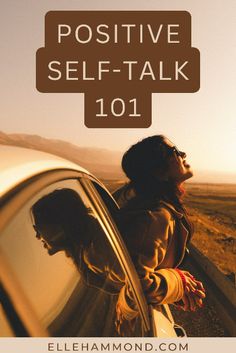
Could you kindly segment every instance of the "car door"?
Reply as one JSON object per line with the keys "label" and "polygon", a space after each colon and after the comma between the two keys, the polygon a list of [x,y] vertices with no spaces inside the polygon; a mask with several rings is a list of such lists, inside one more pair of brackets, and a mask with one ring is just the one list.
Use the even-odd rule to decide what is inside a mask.
{"label": "car door", "polygon": [[[94,336],[119,336],[116,327],[116,306],[120,289],[125,285],[129,286],[130,291],[134,305],[138,312],[133,331],[124,333],[125,336],[145,336],[153,334],[150,325],[147,306],[140,287],[138,279],[128,254],[109,212],[94,185],[101,188],[101,184],[89,175],[73,171],[65,170],[63,171],[51,171],[25,181],[9,192],[4,196],[1,204],[0,233],[0,336],[8,336]],[[46,241],[38,236],[33,213],[34,206],[55,194],[60,194],[63,189],[75,194],[79,201],[89,213],[89,225],[93,239],[88,248],[82,255],[78,246],[76,257],[63,248],[66,239],[58,252],[51,254]],[[62,222],[63,212],[58,219],[58,223]],[[54,209],[59,209],[62,205],[58,204]],[[69,214],[68,210],[69,206],[63,211]]]}
{"label": "car door", "polygon": [[[178,336],[181,337],[186,336],[185,330],[179,325],[175,323],[172,315],[168,305],[166,304],[155,307],[155,310],[152,305],[147,306],[144,296],[139,294],[140,296],[140,310],[148,311],[150,330],[152,336],[163,337],[174,337]],[[98,201],[96,202],[101,203],[101,199],[103,204],[104,205],[100,207],[106,208],[104,213],[108,214],[108,218],[113,224],[113,229],[114,233],[119,233],[118,229],[114,224],[114,220],[118,211],[119,207],[114,198],[110,194],[104,186],[96,180],[91,179],[87,178],[87,179],[81,181],[90,189],[90,194],[93,195],[95,189],[97,194],[99,194]],[[135,286],[134,293],[138,293],[142,292],[136,272],[133,264],[129,256],[127,256],[128,259],[130,272],[128,276],[135,278]],[[123,253],[126,252],[125,246],[123,241],[121,245],[124,248]],[[122,234],[121,234],[119,238],[122,238]]]}

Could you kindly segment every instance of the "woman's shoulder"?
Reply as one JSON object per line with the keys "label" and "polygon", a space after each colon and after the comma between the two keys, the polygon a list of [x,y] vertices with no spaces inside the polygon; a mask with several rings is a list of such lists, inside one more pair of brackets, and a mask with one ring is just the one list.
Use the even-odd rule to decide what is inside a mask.
{"label": "woman's shoulder", "polygon": [[138,249],[140,250],[147,242],[152,243],[158,239],[163,241],[167,239],[169,235],[169,231],[173,231],[174,227],[174,220],[172,216],[171,211],[167,208],[160,204],[159,206],[154,208],[130,209],[125,209],[121,210],[120,219],[120,229],[122,233],[126,243],[128,247],[132,253]]}
{"label": "woman's shoulder", "polygon": [[147,215],[151,220],[160,222],[165,223],[169,223],[172,219],[173,221],[173,216],[170,210],[167,208],[161,205],[158,208],[150,210],[147,211]]}
{"label": "woman's shoulder", "polygon": [[137,228],[143,231],[145,229],[153,227],[167,227],[174,219],[170,210],[160,205],[161,206],[154,208],[156,209],[150,208],[151,209],[146,208],[135,210],[121,210],[120,219],[121,223],[125,227],[129,226],[130,229]]}
{"label": "woman's shoulder", "polygon": [[133,198],[125,207],[121,207],[120,212],[121,214],[132,218],[135,217],[141,218],[142,220],[146,219],[147,220],[152,220],[156,218],[160,218],[164,220],[169,220],[173,217],[173,213],[178,213],[174,208],[173,206],[163,201],[153,202],[154,201],[144,200],[140,200],[137,198]]}
{"label": "woman's shoulder", "polygon": [[162,214],[164,217],[164,215],[168,217],[178,218],[182,218],[183,216],[183,212],[178,211],[174,205],[166,201],[162,200],[160,200],[157,205],[152,208],[153,212],[158,212]]}

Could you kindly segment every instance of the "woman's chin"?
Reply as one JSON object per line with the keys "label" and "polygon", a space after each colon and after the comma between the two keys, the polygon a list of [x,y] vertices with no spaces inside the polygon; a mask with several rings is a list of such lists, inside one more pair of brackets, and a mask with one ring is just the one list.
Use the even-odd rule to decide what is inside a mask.
{"label": "woman's chin", "polygon": [[192,170],[190,169],[188,169],[185,173],[181,175],[177,181],[180,183],[182,183],[189,179],[194,175]]}
{"label": "woman's chin", "polygon": [[58,252],[64,250],[58,247],[50,247],[52,248],[48,248],[48,254],[51,256],[57,253]]}
{"label": "woman's chin", "polygon": [[194,174],[192,170],[190,169],[189,169],[184,176],[185,177],[184,180],[190,179],[190,178],[194,176]]}

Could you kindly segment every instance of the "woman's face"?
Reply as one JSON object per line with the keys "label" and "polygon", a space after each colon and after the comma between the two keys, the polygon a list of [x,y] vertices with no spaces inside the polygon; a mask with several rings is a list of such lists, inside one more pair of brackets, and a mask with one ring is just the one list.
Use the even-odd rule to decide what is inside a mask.
{"label": "woman's face", "polygon": [[44,248],[47,249],[49,255],[53,255],[58,252],[64,250],[66,250],[65,241],[65,237],[63,229],[58,225],[50,224],[37,225],[33,225],[36,232],[36,238],[42,242]]}
{"label": "woman's face", "polygon": [[181,183],[190,178],[193,176],[193,172],[190,165],[186,162],[186,153],[178,150],[174,144],[170,141],[167,139],[165,139],[165,143],[170,149],[170,153],[168,167],[167,175],[168,179],[174,180],[175,182],[180,183]]}

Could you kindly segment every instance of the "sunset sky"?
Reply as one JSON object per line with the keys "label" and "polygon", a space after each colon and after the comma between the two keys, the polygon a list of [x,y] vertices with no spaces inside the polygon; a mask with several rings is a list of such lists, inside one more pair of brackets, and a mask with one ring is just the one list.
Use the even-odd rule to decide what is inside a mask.
{"label": "sunset sky", "polygon": [[[1,64],[0,68],[1,86],[1,103],[0,130],[7,133],[18,133],[37,134],[45,137],[61,139],[83,146],[89,146],[124,151],[132,144],[143,137],[160,133],[167,135],[181,149],[187,152],[190,164],[199,170],[203,170],[236,173],[236,96],[235,92],[236,72],[235,66],[236,60],[235,30],[236,26],[236,0],[208,0],[203,2],[191,0],[141,1],[121,0],[117,1],[103,0],[72,1],[64,0],[18,1],[8,0],[1,3],[1,29],[0,33],[1,51]],[[192,46],[198,48],[201,54],[201,87],[199,92],[184,94],[152,94],[153,121],[152,127],[146,129],[87,129],[83,123],[83,94],[53,94],[39,93],[35,87],[35,54],[37,49],[44,46],[44,16],[48,10],[185,10],[190,12],[192,16]]]}

